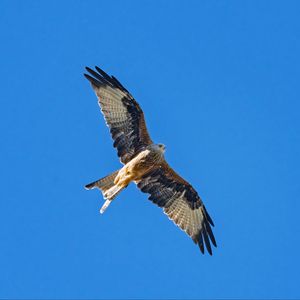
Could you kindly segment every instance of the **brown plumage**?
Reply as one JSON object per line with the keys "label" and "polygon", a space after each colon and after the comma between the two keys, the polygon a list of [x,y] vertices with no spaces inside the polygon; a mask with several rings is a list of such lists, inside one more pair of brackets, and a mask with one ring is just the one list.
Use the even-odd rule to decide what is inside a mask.
{"label": "brown plumage", "polygon": [[149,200],[161,207],[171,220],[189,235],[198,246],[203,254],[205,245],[208,253],[212,254],[211,243],[216,247],[216,242],[211,227],[215,225],[206,210],[200,197],[193,187],[173,170],[164,159],[165,146],[161,144],[154,144],[149,135],[147,130],[143,112],[139,105],[132,96],[115,77],[107,75],[104,71],[97,67],[95,71],[87,67],[86,69],[91,75],[84,74],[86,78],[90,81],[95,92],[98,98],[98,102],[114,141],[113,145],[117,150],[120,160],[124,165],[122,168],[109,175],[86,186],[87,189],[97,188],[101,190],[106,200],[100,211],[102,214],[111,202],[122,189],[126,188],[130,182],[134,181],[142,192],[150,194]]}

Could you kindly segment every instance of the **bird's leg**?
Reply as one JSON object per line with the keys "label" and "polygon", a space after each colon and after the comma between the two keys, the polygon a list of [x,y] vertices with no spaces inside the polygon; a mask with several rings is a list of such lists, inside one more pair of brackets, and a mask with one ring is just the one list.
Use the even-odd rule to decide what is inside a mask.
{"label": "bird's leg", "polygon": [[106,200],[102,207],[101,206],[100,213],[103,214],[104,212],[110,204],[112,201],[113,200]]}
{"label": "bird's leg", "polygon": [[100,211],[101,215],[105,211],[112,201],[119,193],[122,189],[126,188],[133,179],[132,174],[133,174],[132,170],[132,166],[131,164],[127,164],[120,170],[114,180],[114,185],[104,192],[103,195],[106,200],[102,207],[101,207]]}

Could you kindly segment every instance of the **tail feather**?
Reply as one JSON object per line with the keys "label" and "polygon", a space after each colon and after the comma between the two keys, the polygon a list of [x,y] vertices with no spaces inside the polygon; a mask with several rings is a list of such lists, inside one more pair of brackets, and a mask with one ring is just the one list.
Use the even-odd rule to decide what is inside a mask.
{"label": "tail feather", "polygon": [[104,192],[105,192],[113,186],[114,186],[114,180],[117,175],[119,171],[119,169],[111,174],[98,180],[86,185],[85,188],[89,190],[92,189],[97,188]]}
{"label": "tail feather", "polygon": [[103,213],[107,208],[110,204],[113,199],[127,186],[122,186],[116,185],[115,186],[114,181],[119,172],[119,170],[103,178],[91,183],[86,185],[85,188],[89,190],[92,189],[97,188],[101,190],[104,198],[106,200],[105,202],[101,208],[100,213]]}

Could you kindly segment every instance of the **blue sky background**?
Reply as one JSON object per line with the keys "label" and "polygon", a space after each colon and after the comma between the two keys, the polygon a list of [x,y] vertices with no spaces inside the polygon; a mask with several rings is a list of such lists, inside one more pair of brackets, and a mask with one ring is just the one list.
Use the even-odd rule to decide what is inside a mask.
{"label": "blue sky background", "polygon": [[[1,100],[0,123],[1,132],[0,249],[0,297],[9,298],[299,298],[299,256],[300,128],[299,111],[300,39],[300,1],[30,1],[0,1]],[[187,236],[173,225],[163,213],[132,185],[122,193],[103,215],[98,214],[103,201],[100,192],[83,190],[84,185],[120,167],[108,130],[99,111],[96,98],[89,84],[82,75],[85,66],[98,65],[121,81],[140,103],[145,113],[148,127],[154,140],[168,145],[166,157],[170,164],[197,189],[216,225],[214,230],[218,245],[213,256],[203,255]]]}

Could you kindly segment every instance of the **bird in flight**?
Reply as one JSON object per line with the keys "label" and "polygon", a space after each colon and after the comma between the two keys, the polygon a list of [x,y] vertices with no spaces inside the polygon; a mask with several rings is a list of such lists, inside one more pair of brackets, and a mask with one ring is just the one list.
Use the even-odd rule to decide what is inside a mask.
{"label": "bird in flight", "polygon": [[140,106],[128,91],[114,76],[110,76],[96,65],[95,70],[86,67],[88,74],[84,74],[91,84],[98,98],[99,105],[114,141],[113,145],[116,149],[123,167],[109,175],[85,186],[86,189],[98,188],[102,193],[105,200],[100,212],[103,213],[115,197],[133,181],[142,192],[150,194],[149,200],[163,208],[164,213],[179,227],[188,234],[199,247],[203,254],[205,246],[210,255],[212,255],[211,243],[216,247],[216,242],[211,228],[214,224],[196,190],[185,180],[174,171],[165,160],[164,155],[166,147],[162,144],[155,144],[151,139],[147,130],[143,112]]}

